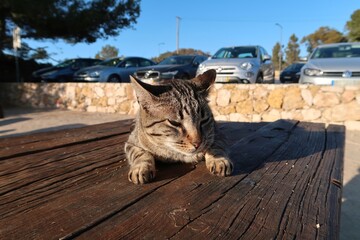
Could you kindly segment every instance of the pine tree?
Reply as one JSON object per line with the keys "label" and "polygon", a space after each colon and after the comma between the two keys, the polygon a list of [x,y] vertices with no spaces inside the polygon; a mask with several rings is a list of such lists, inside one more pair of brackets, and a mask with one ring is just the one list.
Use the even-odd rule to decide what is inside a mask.
{"label": "pine tree", "polygon": [[290,65],[295,62],[299,61],[300,47],[299,49],[298,39],[295,34],[292,34],[290,37],[286,50],[286,61],[287,65]]}

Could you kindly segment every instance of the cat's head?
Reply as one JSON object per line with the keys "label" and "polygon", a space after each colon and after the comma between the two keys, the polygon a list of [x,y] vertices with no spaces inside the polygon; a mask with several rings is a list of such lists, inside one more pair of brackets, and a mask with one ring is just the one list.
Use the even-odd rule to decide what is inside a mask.
{"label": "cat's head", "polygon": [[138,118],[143,132],[149,140],[156,145],[161,146],[166,146],[175,151],[185,154],[192,154],[203,151],[213,142],[214,136],[214,122],[212,114],[208,104],[207,98],[210,87],[215,82],[216,73],[214,70],[210,70],[190,80],[173,80],[169,81],[164,85],[150,85],[131,77],[131,82],[136,94],[140,107]]}

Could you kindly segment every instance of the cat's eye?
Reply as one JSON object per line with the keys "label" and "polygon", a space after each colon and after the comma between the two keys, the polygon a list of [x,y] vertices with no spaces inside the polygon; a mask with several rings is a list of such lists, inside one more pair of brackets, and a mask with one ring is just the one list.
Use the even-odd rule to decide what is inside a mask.
{"label": "cat's eye", "polygon": [[172,126],[177,127],[181,127],[181,123],[173,120],[168,120],[170,119],[167,120]]}

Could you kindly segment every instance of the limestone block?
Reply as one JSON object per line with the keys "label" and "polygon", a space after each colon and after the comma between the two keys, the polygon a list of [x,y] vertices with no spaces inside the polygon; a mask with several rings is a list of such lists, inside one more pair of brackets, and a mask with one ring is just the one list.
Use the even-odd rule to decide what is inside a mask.
{"label": "limestone block", "polygon": [[249,91],[247,90],[239,89],[235,89],[231,91],[231,103],[237,103],[245,100],[249,98]]}
{"label": "limestone block", "polygon": [[262,114],[262,119],[263,121],[267,121],[270,122],[275,121],[279,119],[281,119],[281,115],[279,110],[275,109],[271,109],[273,110],[270,110],[270,112],[265,112],[267,113]]}
{"label": "limestone block", "polygon": [[253,112],[253,105],[252,100],[248,99],[247,100],[240,102],[236,104],[236,111],[237,113],[248,114],[252,114]]}
{"label": "limestone block", "polygon": [[336,93],[332,92],[319,92],[314,96],[313,103],[318,107],[331,107],[336,105],[340,103],[339,97],[338,97]]}
{"label": "limestone block", "polygon": [[255,112],[260,113],[264,112],[265,111],[269,108],[269,105],[265,99],[261,99],[263,100],[258,100],[253,103],[253,107]]}
{"label": "limestone block", "polygon": [[304,101],[308,106],[312,106],[313,100],[313,96],[310,90],[308,89],[302,89],[301,91],[301,95]]}
{"label": "limestone block", "polygon": [[360,120],[360,104],[358,104],[354,101],[346,104],[341,104],[333,107],[332,110],[332,116],[331,121],[336,121],[336,122],[340,121],[359,120]]}
{"label": "limestone block", "polygon": [[263,87],[260,85],[255,89],[254,90],[254,99],[258,99],[256,100],[266,98],[268,94],[268,90]]}
{"label": "limestone block", "polygon": [[341,96],[341,102],[344,103],[348,103],[355,99],[356,96],[354,91],[350,90],[345,90]]}
{"label": "limestone block", "polygon": [[104,97],[105,95],[104,90],[101,86],[97,86],[94,88],[96,95],[96,96],[100,97]]}
{"label": "limestone block", "polygon": [[300,111],[302,112],[303,120],[308,121],[310,121],[315,120],[320,118],[322,114],[320,110],[316,109],[309,109],[305,110]]}
{"label": "limestone block", "polygon": [[301,91],[299,88],[295,87],[291,87],[290,89],[289,87],[285,93],[283,101],[283,109],[285,110],[300,109],[304,106],[304,102],[302,97],[301,95]]}
{"label": "limestone block", "polygon": [[278,109],[282,108],[283,100],[285,92],[285,89],[283,88],[279,88],[270,92],[268,97],[267,100],[268,103],[271,108],[275,108]]}
{"label": "limestone block", "polygon": [[250,122],[250,121],[249,117],[248,117],[243,114],[237,113],[231,113],[229,116],[229,120],[233,122]]}
{"label": "limestone block", "polygon": [[230,99],[231,95],[230,91],[225,89],[220,89],[218,92],[218,93],[216,101],[217,105],[222,107],[226,106],[230,103]]}

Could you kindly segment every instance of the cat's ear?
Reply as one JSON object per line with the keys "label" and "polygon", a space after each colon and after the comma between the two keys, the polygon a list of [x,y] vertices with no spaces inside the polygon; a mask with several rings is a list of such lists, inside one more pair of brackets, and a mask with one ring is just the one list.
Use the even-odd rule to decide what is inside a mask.
{"label": "cat's ear", "polygon": [[191,80],[200,90],[208,90],[213,83],[214,83],[216,76],[216,71],[213,69],[211,69],[198,76],[197,77]]}
{"label": "cat's ear", "polygon": [[160,95],[170,90],[171,86],[155,85],[151,85],[143,82],[137,79],[132,76],[130,76],[131,85],[135,91],[138,100],[141,105],[145,106],[151,104],[152,104],[157,101]]}

